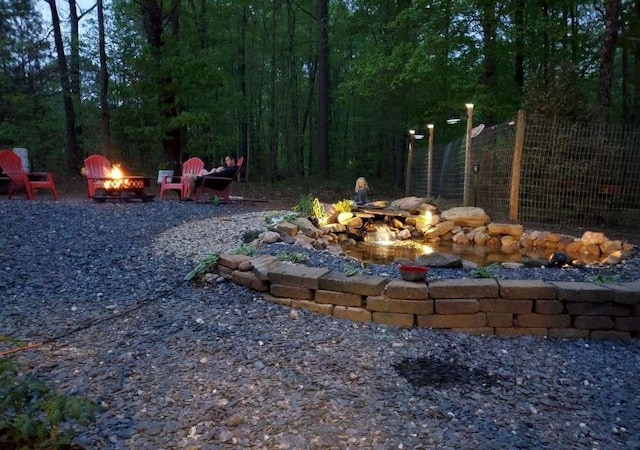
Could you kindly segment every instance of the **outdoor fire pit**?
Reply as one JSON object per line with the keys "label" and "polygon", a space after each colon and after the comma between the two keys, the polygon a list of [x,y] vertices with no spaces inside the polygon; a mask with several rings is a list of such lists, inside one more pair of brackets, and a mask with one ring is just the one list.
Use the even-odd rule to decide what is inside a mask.
{"label": "outdoor fire pit", "polygon": [[107,200],[116,200],[120,201],[139,200],[146,202],[152,201],[154,196],[145,192],[145,187],[149,187],[151,178],[139,176],[132,176],[124,175],[118,166],[114,166],[111,171],[111,177],[97,178],[92,178],[93,180],[102,182],[103,187],[97,188],[93,198],[95,202],[101,203]]}

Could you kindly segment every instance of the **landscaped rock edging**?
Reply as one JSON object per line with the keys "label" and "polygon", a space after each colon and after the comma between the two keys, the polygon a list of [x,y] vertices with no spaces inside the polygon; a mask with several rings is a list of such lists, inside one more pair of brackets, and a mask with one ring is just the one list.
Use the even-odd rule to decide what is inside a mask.
{"label": "landscaped rock edging", "polygon": [[216,266],[218,273],[237,284],[262,292],[266,301],[358,322],[369,322],[409,328],[418,327],[449,330],[471,334],[509,336],[528,335],[547,336],[557,338],[614,339],[627,340],[640,337],[640,281],[605,285],[583,282],[550,282],[530,280],[465,279],[427,281],[418,283],[383,277],[357,274],[352,276],[322,268],[286,263],[269,254],[252,257],[241,255],[221,255]]}

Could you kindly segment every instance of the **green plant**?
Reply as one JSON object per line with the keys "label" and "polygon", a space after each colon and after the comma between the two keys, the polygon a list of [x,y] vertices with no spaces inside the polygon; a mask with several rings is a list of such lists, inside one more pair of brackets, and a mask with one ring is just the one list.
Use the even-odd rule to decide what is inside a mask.
{"label": "green plant", "polygon": [[263,231],[257,230],[249,230],[245,232],[244,232],[242,236],[242,241],[245,243],[249,243],[259,238],[259,237],[262,232]]}
{"label": "green plant", "polygon": [[473,269],[470,271],[470,275],[475,278],[495,278],[494,270],[499,266],[498,263],[494,262],[484,267]]}
{"label": "green plant", "polygon": [[310,217],[313,213],[313,209],[314,197],[310,194],[306,194],[301,197],[298,202],[293,208],[294,211],[298,213],[302,216]]}
{"label": "green plant", "polygon": [[586,281],[598,284],[614,284],[619,283],[621,276],[617,274],[611,275],[607,275],[597,274],[586,277]]}
{"label": "green plant", "polygon": [[218,195],[214,195],[210,197],[210,201],[216,206],[220,204],[221,200],[221,199]]}
{"label": "green plant", "polygon": [[342,212],[351,212],[354,204],[352,200],[347,199],[343,199],[338,202],[333,204],[333,206],[337,212],[341,213]]}
{"label": "green plant", "polygon": [[235,249],[234,249],[232,253],[241,255],[250,256],[255,256],[257,253],[257,249],[254,247],[250,245],[246,245],[245,243],[241,243],[240,246]]}
{"label": "green plant", "polygon": [[304,262],[308,261],[309,257],[307,254],[300,252],[295,252],[291,253],[284,251],[276,253],[276,257],[281,261],[285,261],[295,263]]}
{"label": "green plant", "polygon": [[212,254],[208,255],[194,267],[194,269],[187,274],[184,279],[185,281],[189,281],[199,274],[204,272],[217,263],[219,259],[219,254]]}
{"label": "green plant", "polygon": [[70,444],[76,433],[79,426],[85,426],[94,419],[98,406],[85,397],[77,396],[63,396],[54,392],[44,383],[32,377],[23,374],[18,363],[8,358],[1,358],[0,363],[0,448],[36,448],[57,449]]}
{"label": "green plant", "polygon": [[359,267],[347,264],[345,266],[343,272],[347,277],[353,276],[359,274],[361,274],[364,268],[364,263]]}

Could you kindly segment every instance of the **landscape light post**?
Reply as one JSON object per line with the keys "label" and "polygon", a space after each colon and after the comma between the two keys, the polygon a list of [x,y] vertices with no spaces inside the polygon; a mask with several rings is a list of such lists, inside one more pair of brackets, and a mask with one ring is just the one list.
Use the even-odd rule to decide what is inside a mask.
{"label": "landscape light post", "polygon": [[428,124],[427,127],[429,131],[428,156],[427,194],[427,198],[432,198],[433,178],[433,153],[434,147],[433,149],[434,143],[434,124]]}
{"label": "landscape light post", "polygon": [[471,144],[473,124],[473,113],[474,103],[466,103],[467,113],[467,121],[466,132],[465,153],[464,177],[463,200],[463,206],[470,206],[471,202],[471,192],[470,188],[472,172],[471,157]]}

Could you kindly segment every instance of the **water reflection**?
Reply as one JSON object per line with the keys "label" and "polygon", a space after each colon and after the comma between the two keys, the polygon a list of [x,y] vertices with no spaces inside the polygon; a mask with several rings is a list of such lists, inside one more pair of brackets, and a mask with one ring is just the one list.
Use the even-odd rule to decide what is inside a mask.
{"label": "water reflection", "polygon": [[[554,250],[540,249],[523,249],[518,247],[504,248],[499,248],[471,245],[461,245],[448,242],[429,243],[428,245],[422,241],[396,241],[388,245],[379,245],[363,242],[359,242],[354,245],[342,247],[346,254],[351,257],[368,263],[391,264],[395,258],[406,258],[414,261],[418,256],[435,252],[453,254],[465,260],[471,261],[483,267],[495,262],[521,262],[526,259],[548,260]],[[578,258],[579,255],[569,255],[573,258]]]}

